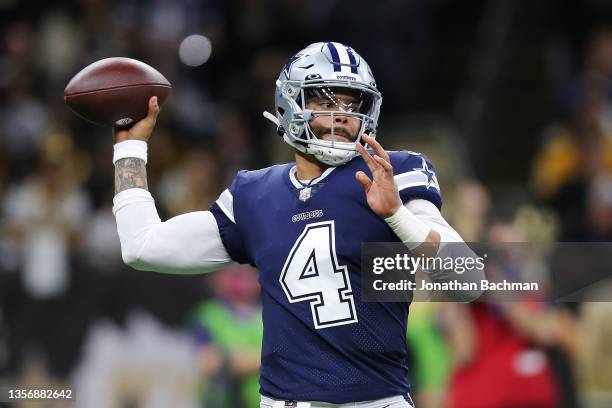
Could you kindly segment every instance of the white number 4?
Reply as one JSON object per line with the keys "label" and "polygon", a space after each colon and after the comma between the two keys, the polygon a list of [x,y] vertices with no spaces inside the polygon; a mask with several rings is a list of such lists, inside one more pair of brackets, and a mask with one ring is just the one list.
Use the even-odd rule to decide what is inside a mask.
{"label": "white number 4", "polygon": [[279,280],[290,303],[309,301],[314,322],[315,328],[319,329],[354,323],[358,322],[347,267],[338,264],[336,253],[334,220],[305,225],[304,230],[295,243],[286,260]]}

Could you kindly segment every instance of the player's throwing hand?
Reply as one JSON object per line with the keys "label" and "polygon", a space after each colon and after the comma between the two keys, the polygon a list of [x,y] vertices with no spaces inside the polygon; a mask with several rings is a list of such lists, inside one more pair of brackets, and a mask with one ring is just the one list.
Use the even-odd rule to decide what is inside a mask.
{"label": "player's throwing hand", "polygon": [[113,128],[115,143],[118,143],[127,140],[139,140],[148,142],[156,123],[157,117],[160,111],[157,97],[154,96],[149,99],[148,106],[148,113],[146,117],[136,123],[128,129],[123,129]]}
{"label": "player's throwing hand", "polygon": [[372,137],[364,135],[363,139],[368,145],[372,147],[375,153],[373,157],[360,143],[356,143],[356,147],[373,175],[371,180],[363,171],[359,171],[355,174],[356,178],[361,184],[366,192],[367,202],[373,212],[382,217],[386,218],[394,214],[402,204],[398,190],[394,180],[393,168],[390,162],[389,156],[380,144]]}

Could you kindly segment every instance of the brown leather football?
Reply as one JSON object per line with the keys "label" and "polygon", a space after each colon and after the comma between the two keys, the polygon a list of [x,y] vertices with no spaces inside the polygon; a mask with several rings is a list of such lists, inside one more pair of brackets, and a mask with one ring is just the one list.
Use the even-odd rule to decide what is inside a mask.
{"label": "brown leather football", "polygon": [[80,116],[94,123],[105,126],[128,126],[145,117],[148,109],[148,101],[151,96],[157,96],[160,107],[171,90],[171,84],[163,75],[149,65],[134,59],[116,57],[100,60],[89,65],[74,76],[64,90],[64,100],[72,110]]}

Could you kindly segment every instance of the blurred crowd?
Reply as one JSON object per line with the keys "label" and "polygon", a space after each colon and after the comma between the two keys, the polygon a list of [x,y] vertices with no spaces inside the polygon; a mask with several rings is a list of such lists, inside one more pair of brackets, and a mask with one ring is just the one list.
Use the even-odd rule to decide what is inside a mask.
{"label": "blurred crowd", "polygon": [[[551,26],[550,39],[540,51],[551,55],[547,87],[552,115],[541,119],[547,125],[523,138],[534,150],[534,156],[517,158],[517,163],[530,166],[529,177],[482,182],[479,177],[496,157],[474,158],[453,110],[420,113],[431,108],[420,103],[427,95],[433,61],[441,50],[441,29],[467,13],[457,2],[480,13],[486,1],[417,0],[376,2],[268,0],[222,2],[213,0],[79,0],[36,3],[2,0],[0,12],[0,384],[26,383],[46,388],[50,385],[74,387],[82,407],[258,407],[257,373],[262,332],[256,270],[241,265],[206,276],[168,276],[131,270],[123,265],[112,210],[113,186],[111,129],[97,127],[72,114],[62,100],[62,91],[73,74],[97,59],[113,56],[137,58],[159,69],[174,86],[164,107],[149,149],[148,180],[162,218],[208,208],[240,168],[252,169],[291,160],[291,152],[260,114],[273,108],[274,81],[288,57],[309,43],[331,39],[350,44],[369,61],[384,97],[379,138],[386,148],[424,151],[437,167],[444,200],[444,216],[468,242],[612,241],[612,19],[590,17],[612,15],[604,2],[590,1],[579,10],[580,25],[569,17],[577,6],[559,2],[565,16]],[[612,310],[609,303],[546,303],[525,301],[499,304],[415,303],[411,308],[408,334],[414,392],[418,407],[612,407]],[[186,66],[177,55],[180,42],[189,34],[204,34],[213,46],[210,58],[202,67]],[[442,97],[457,98],[450,89]]]}

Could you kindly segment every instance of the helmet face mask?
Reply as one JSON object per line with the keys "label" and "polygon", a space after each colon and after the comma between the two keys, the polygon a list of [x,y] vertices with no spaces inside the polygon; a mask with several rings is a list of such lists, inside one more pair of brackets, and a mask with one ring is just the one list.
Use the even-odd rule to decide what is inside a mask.
{"label": "helmet face mask", "polygon": [[328,147],[344,151],[354,152],[354,142],[361,142],[362,134],[371,132],[371,121],[368,115],[373,98],[367,93],[344,87],[330,87],[326,85],[313,84],[302,88],[305,102],[301,104],[305,120],[302,138],[308,141],[310,145],[322,148]]}
{"label": "helmet face mask", "polygon": [[327,165],[336,166],[346,163],[358,155],[354,142],[360,142],[363,134],[375,135],[382,97],[376,88],[374,79],[366,62],[350,48],[337,43],[315,43],[300,52],[288,61],[276,82],[275,104],[276,108],[276,121],[267,116],[276,123],[284,140],[299,151],[312,155],[318,160]]}

